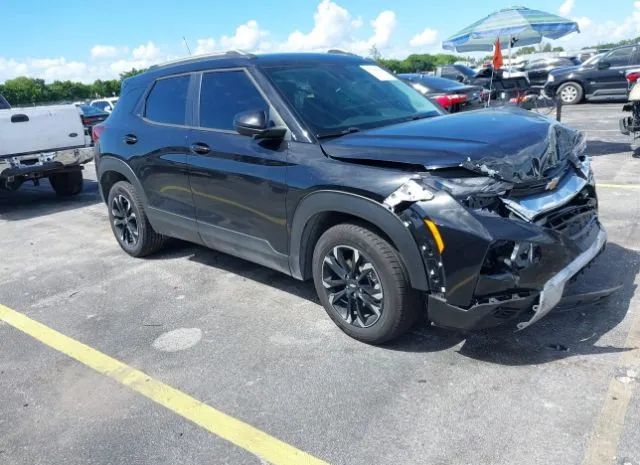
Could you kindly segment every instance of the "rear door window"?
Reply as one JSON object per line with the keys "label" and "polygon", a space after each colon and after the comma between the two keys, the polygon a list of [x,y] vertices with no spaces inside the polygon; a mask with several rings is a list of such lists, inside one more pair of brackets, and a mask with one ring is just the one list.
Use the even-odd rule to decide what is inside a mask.
{"label": "rear door window", "polygon": [[269,105],[244,70],[233,70],[231,71],[210,72],[202,74],[199,108],[199,126],[203,128],[234,131],[233,119],[238,113],[251,110],[264,110],[269,116]]}
{"label": "rear door window", "polygon": [[633,53],[634,55],[634,47],[626,47],[611,51],[605,58],[603,61],[610,63],[611,67],[623,66],[627,66],[631,64]]}
{"label": "rear door window", "polygon": [[168,78],[163,78],[156,81],[147,98],[145,108],[145,117],[152,121],[165,124],[180,125],[185,125],[186,106],[190,79],[190,75],[182,75]]}

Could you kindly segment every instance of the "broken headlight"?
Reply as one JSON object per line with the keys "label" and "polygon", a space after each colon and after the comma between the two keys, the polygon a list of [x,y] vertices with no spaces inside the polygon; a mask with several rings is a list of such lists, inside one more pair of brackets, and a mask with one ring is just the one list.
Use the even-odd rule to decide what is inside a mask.
{"label": "broken headlight", "polygon": [[476,195],[496,197],[504,194],[513,187],[511,184],[504,182],[486,176],[476,177],[446,178],[431,177],[426,180],[429,185],[438,190],[444,190],[457,199],[466,199],[467,197]]}

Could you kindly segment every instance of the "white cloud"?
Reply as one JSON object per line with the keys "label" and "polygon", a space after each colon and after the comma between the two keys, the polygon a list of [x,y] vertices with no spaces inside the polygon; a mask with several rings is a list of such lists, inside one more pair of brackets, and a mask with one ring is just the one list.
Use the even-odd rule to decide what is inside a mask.
{"label": "white cloud", "polygon": [[412,37],[409,43],[413,47],[420,47],[424,46],[433,45],[437,42],[438,38],[438,31],[434,29],[430,28],[426,28],[421,32]]}
{"label": "white cloud", "polygon": [[196,47],[194,51],[195,54],[198,55],[215,52],[216,48],[216,41],[212,38],[207,38],[203,39],[198,39]]}
{"label": "white cloud", "polygon": [[260,44],[261,39],[268,35],[268,32],[261,30],[256,20],[251,20],[237,27],[234,36],[221,36],[220,43],[224,49],[237,49],[249,51],[258,49]]}
{"label": "white cloud", "polygon": [[[97,47],[111,47],[109,46],[94,46],[89,52],[94,62],[87,62],[75,60],[70,60],[65,57],[57,57],[27,58],[20,60],[10,58],[0,57],[0,82],[20,76],[26,76],[43,79],[47,82],[58,80],[68,80],[89,83],[99,79],[117,79],[121,73],[135,68],[139,69],[148,67],[153,64],[175,58],[163,52],[157,45],[150,41],[135,48],[130,54],[114,61],[107,58],[107,54],[111,54],[112,50],[105,54],[105,50]],[[128,53],[126,46],[119,49],[115,47],[117,54]]]}
{"label": "white cloud", "polygon": [[374,32],[373,36],[368,41],[372,46],[374,45],[379,48],[382,48],[388,45],[392,34],[396,28],[397,22],[395,12],[388,10],[382,12],[371,22]]}
{"label": "white cloud", "polygon": [[297,30],[289,35],[288,39],[280,48],[294,51],[299,50],[321,50],[339,46],[350,42],[352,32],[363,24],[361,18],[353,19],[347,10],[330,0],[322,0],[318,5],[314,17],[314,26],[307,34]]}
{"label": "white cloud", "polygon": [[160,49],[156,46],[154,42],[148,40],[147,44],[143,44],[133,49],[132,54],[133,58],[137,60],[152,61],[157,60],[161,55]]}
{"label": "white cloud", "polygon": [[112,58],[117,56],[120,53],[117,47],[109,45],[103,45],[97,44],[90,49],[91,57],[94,59]]}
{"label": "white cloud", "polygon": [[561,5],[558,10],[559,14],[563,16],[566,16],[572,13],[573,9],[575,5],[575,0],[565,0]]}
{"label": "white cloud", "polygon": [[566,49],[578,49],[589,46],[594,46],[599,44],[617,42],[621,40],[634,38],[640,35],[640,1],[635,1],[631,6],[631,12],[621,11],[622,21],[611,21],[613,20],[600,21],[596,18],[584,17],[573,17],[572,19],[578,23],[581,33],[579,34],[573,33],[558,41]]}

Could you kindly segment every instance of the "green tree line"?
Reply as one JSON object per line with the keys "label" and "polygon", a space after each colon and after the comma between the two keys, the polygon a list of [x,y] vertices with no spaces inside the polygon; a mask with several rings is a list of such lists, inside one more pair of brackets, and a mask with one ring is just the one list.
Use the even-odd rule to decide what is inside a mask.
{"label": "green tree line", "polygon": [[68,81],[56,81],[48,83],[41,79],[25,77],[19,77],[5,81],[0,87],[0,95],[3,95],[12,106],[29,105],[48,102],[71,102],[102,97],[119,96],[121,81],[145,70],[133,70],[120,74],[120,79],[106,80],[97,80],[90,84]]}
{"label": "green tree line", "polygon": [[455,63],[457,61],[466,59],[460,56],[449,54],[413,54],[402,60],[394,59],[385,59],[372,54],[379,64],[396,73],[409,73],[434,71],[437,67]]}

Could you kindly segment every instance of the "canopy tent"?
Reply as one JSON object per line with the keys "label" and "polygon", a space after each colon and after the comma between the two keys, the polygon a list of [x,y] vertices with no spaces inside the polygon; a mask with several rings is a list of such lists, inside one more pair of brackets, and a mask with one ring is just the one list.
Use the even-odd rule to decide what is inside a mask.
{"label": "canopy tent", "polygon": [[442,43],[444,49],[460,52],[485,51],[492,51],[496,40],[499,39],[502,46],[509,48],[513,45],[522,46],[537,44],[541,42],[543,38],[557,39],[573,32],[579,32],[579,25],[575,22],[556,15],[537,10],[533,10],[525,7],[517,6],[495,12],[465,28]]}

